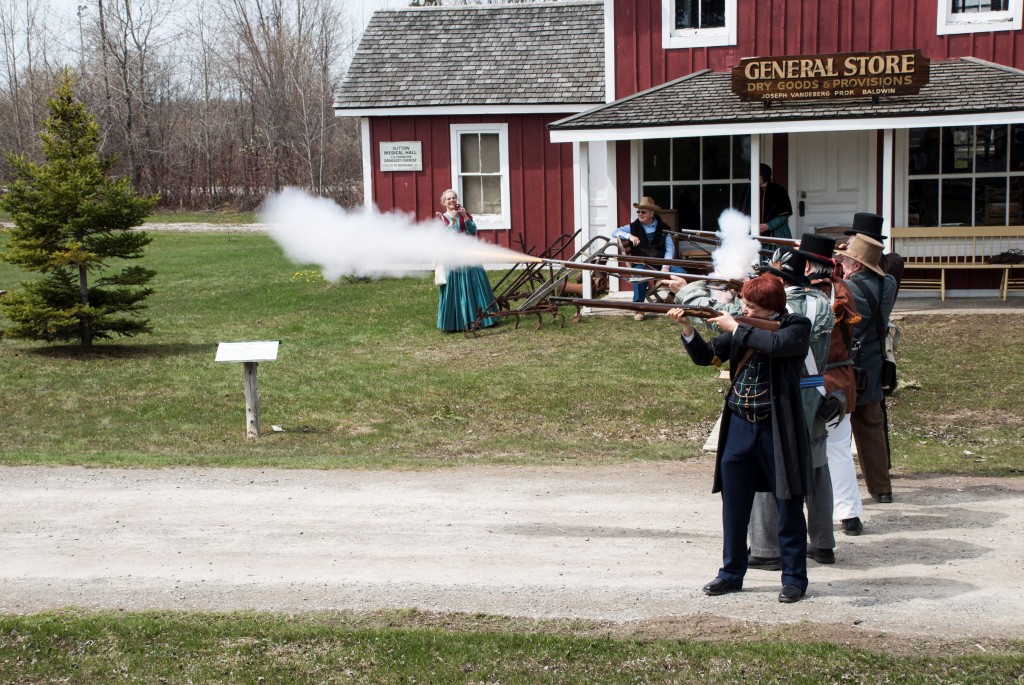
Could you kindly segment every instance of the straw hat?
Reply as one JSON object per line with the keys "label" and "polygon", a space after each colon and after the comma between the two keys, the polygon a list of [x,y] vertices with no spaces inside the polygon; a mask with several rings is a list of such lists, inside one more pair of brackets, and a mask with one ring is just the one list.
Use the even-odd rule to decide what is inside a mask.
{"label": "straw hat", "polygon": [[845,249],[836,249],[835,253],[854,260],[881,276],[885,277],[885,272],[878,266],[884,247],[882,243],[864,234],[857,233],[852,236],[850,241]]}
{"label": "straw hat", "polygon": [[653,198],[647,196],[643,196],[638,203],[633,203],[633,208],[638,209],[645,209],[654,212],[658,212],[663,211],[661,207],[657,205]]}

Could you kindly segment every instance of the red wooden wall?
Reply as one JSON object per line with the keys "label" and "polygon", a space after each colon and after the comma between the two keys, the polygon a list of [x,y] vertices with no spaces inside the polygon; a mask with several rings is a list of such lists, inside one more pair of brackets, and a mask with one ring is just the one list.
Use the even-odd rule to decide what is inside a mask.
{"label": "red wooden wall", "polygon": [[737,0],[737,45],[708,48],[663,50],[661,34],[662,0],[617,0],[614,7],[616,88],[614,96],[618,99],[705,68],[725,72],[745,57],[759,56],[876,51],[919,48],[930,59],[947,59],[970,56],[1024,69],[1024,31],[1006,31],[940,36],[935,33],[939,0]]}
{"label": "red wooden wall", "polygon": [[[518,115],[498,117],[413,116],[371,119],[370,128],[373,194],[373,201],[381,211],[399,210],[412,214],[419,220],[427,220],[440,210],[439,199],[442,192],[452,185],[450,126],[456,123],[508,123],[511,230],[481,230],[478,235],[484,240],[517,250],[521,249],[519,239],[522,234],[527,249],[536,247],[535,253],[542,251],[562,234],[574,232],[573,176],[572,145],[550,143],[546,125],[566,115]],[[423,150],[423,172],[380,172],[379,145],[382,141],[421,141]],[[560,256],[571,256],[571,248]]]}

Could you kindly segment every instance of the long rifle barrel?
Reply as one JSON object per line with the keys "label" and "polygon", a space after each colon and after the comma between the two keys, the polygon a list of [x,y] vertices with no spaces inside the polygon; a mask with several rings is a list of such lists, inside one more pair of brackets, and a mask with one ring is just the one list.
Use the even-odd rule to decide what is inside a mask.
{"label": "long rifle barrel", "polygon": [[571,269],[588,270],[614,274],[624,277],[647,277],[655,279],[679,278],[686,281],[703,281],[726,284],[730,287],[739,288],[743,286],[741,282],[728,279],[713,278],[700,274],[684,274],[658,271],[650,269],[634,269],[622,267],[616,267],[586,262],[581,262],[546,259],[544,263],[565,267]]}
{"label": "long rifle barrel", "polygon": [[[691,307],[658,303],[605,300],[559,297],[552,297],[548,300],[553,304],[560,306],[569,306],[619,309],[632,311],[663,314],[674,309],[683,309],[686,315],[704,319],[716,318],[724,313],[710,307]],[[735,320],[739,323],[766,330],[774,331],[779,329],[781,324],[777,321],[736,315]]]}
{"label": "long rifle barrel", "polygon": [[637,256],[626,254],[620,254],[615,257],[615,260],[620,263],[640,263],[659,266],[667,265],[670,266],[678,266],[683,268],[694,269],[709,271],[713,268],[713,264],[709,261],[705,261],[682,259],[669,259],[653,257]]}

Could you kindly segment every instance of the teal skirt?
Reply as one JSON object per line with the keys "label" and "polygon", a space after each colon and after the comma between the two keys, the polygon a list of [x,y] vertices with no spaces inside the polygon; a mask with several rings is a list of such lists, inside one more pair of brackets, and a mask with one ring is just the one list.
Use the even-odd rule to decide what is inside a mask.
{"label": "teal skirt", "polygon": [[[440,293],[437,324],[438,329],[450,332],[464,331],[476,320],[480,310],[493,311],[494,295],[485,271],[480,265],[447,270],[447,283],[439,287]],[[493,317],[486,317],[481,321],[480,328],[494,326],[498,321]]]}

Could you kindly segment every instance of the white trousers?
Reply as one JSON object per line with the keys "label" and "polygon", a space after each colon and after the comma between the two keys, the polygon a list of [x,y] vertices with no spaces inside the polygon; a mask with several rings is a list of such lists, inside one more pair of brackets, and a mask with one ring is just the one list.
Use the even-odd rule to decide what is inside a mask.
{"label": "white trousers", "polygon": [[856,476],[856,466],[852,455],[851,440],[852,433],[850,416],[846,415],[838,425],[828,427],[827,448],[828,463],[833,493],[833,520],[840,520],[858,517],[863,513],[863,507]]}

